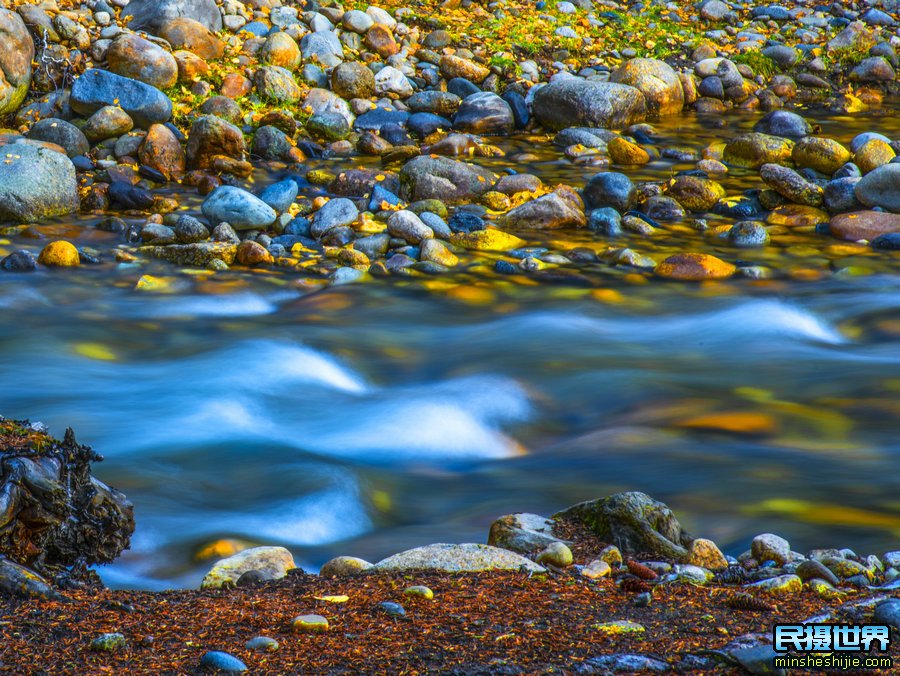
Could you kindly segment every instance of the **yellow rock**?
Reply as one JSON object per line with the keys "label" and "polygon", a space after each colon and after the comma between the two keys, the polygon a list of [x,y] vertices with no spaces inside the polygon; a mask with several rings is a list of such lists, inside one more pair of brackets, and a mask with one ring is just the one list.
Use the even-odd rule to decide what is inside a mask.
{"label": "yellow rock", "polygon": [[640,633],[645,632],[645,628],[641,625],[633,622],[621,620],[619,621],[606,622],[593,625],[593,628],[606,634],[615,635],[623,634]]}
{"label": "yellow rock", "polygon": [[879,167],[889,163],[897,155],[890,145],[884,141],[876,138],[877,139],[871,139],[858,149],[854,157],[854,162],[859,168],[864,175]]}
{"label": "yellow rock", "polygon": [[691,281],[723,279],[731,277],[736,272],[736,267],[709,254],[691,253],[671,255],[658,265],[655,270],[657,275],[664,278]]}
{"label": "yellow rock", "polygon": [[769,215],[766,220],[767,224],[795,227],[809,227],[828,222],[830,217],[825,211],[811,206],[796,204],[787,204],[776,208]]}
{"label": "yellow rock", "polygon": [[434,598],[434,594],[432,590],[426,586],[416,585],[408,588],[404,591],[404,595],[412,597],[421,598],[428,600],[432,600]]}
{"label": "yellow rock", "polygon": [[450,239],[451,243],[468,249],[482,251],[505,251],[523,246],[527,243],[520,238],[500,230],[489,228],[468,233],[454,233]]}
{"label": "yellow rock", "polygon": [[349,596],[345,595],[324,595],[326,596],[321,596],[313,597],[317,600],[330,603],[345,603],[349,600]]}
{"label": "yellow rock", "polygon": [[644,149],[622,137],[615,137],[608,143],[607,148],[609,154],[612,160],[615,164],[626,165],[638,165],[647,164],[650,160],[650,156]]}
{"label": "yellow rock", "polygon": [[327,619],[319,615],[310,614],[308,615],[302,615],[294,618],[291,624],[293,631],[300,633],[324,633],[330,628]]}
{"label": "yellow rock", "polygon": [[117,357],[115,353],[108,347],[102,344],[96,343],[79,343],[74,346],[73,351],[79,355],[91,359],[101,361],[115,361]]}
{"label": "yellow rock", "polygon": [[775,433],[777,426],[776,421],[770,416],[761,412],[733,411],[696,416],[676,423],[679,428],[713,430],[733,433],[754,435]]}
{"label": "yellow rock", "polygon": [[194,561],[205,561],[211,559],[221,559],[235,554],[251,547],[250,543],[236,539],[226,538],[215,541],[203,547],[194,556]]}
{"label": "yellow rock", "polygon": [[506,195],[496,191],[489,191],[482,195],[481,200],[482,204],[492,210],[497,211],[507,211],[511,206],[511,199]]}
{"label": "yellow rock", "polygon": [[80,262],[80,258],[77,250],[75,246],[69,242],[64,240],[59,240],[47,244],[41,252],[38,259],[39,263],[46,266],[52,266],[63,267],[78,266]]}
{"label": "yellow rock", "polygon": [[162,277],[158,277],[150,275],[143,275],[137,282],[134,288],[138,291],[166,292],[172,290],[173,278]]}

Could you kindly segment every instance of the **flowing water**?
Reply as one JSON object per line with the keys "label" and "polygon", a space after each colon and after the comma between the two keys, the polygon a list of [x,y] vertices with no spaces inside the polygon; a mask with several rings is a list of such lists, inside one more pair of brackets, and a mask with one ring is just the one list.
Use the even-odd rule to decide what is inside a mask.
{"label": "flowing water", "polygon": [[[109,585],[148,588],[196,585],[209,563],[194,560],[198,550],[220,538],[287,545],[303,567],[314,569],[333,555],[350,554],[373,560],[411,546],[437,541],[484,541],[492,518],[511,511],[552,512],[575,502],[626,489],[642,490],[672,506],[690,532],[715,539],[728,553],[739,554],[758,531],[779,532],[801,550],[817,546],[852,546],[865,553],[900,547],[900,278],[897,253],[854,258],[865,274],[824,275],[816,281],[732,282],[711,286],[647,283],[608,270],[603,291],[564,284],[527,285],[484,276],[467,294],[438,293],[413,280],[382,280],[315,291],[277,273],[180,276],[172,294],[151,295],[131,290],[142,272],[167,272],[163,264],[83,267],[79,271],[0,275],[0,414],[44,421],[58,437],[68,425],[107,458],[94,471],[133,499],[138,526],[132,549],[101,573]],[[734,118],[727,130],[687,117],[660,125],[661,139],[696,149],[752,124],[752,118]],[[532,164],[516,168],[579,186],[594,172],[548,151]],[[856,132],[871,129],[900,137],[898,118],[877,119],[822,118],[824,130],[847,143]],[[809,266],[823,255],[772,248],[746,256],[769,264]],[[78,223],[50,226],[91,244],[107,236]],[[752,173],[738,173],[725,181],[731,195],[752,184]],[[642,170],[641,178],[664,179],[673,168],[656,164]]]}

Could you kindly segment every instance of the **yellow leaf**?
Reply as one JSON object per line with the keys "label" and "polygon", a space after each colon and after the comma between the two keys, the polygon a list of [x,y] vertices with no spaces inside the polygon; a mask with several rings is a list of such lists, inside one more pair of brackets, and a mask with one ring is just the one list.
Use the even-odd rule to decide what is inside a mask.
{"label": "yellow leaf", "polygon": [[319,597],[314,597],[316,600],[333,603],[346,603],[350,598],[346,595],[326,595]]}

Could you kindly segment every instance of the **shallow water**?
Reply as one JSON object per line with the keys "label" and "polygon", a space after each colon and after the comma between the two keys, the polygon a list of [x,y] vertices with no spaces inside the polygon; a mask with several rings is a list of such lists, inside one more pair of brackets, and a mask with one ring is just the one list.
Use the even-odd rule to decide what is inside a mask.
{"label": "shallow water", "polygon": [[[900,280],[897,253],[858,257],[869,274],[827,276],[817,281],[735,282],[699,287],[665,283],[639,284],[608,271],[607,295],[568,285],[529,285],[468,273],[477,295],[427,292],[416,281],[379,281],[312,292],[281,274],[180,277],[172,295],[146,295],[131,291],[137,275],[168,270],[156,262],[139,268],[109,264],[77,271],[0,276],[0,413],[43,421],[59,436],[67,424],[107,458],[95,471],[135,502],[138,527],[131,551],[101,573],[110,585],[151,588],[196,585],[209,563],[194,562],[196,551],[220,537],[288,545],[302,566],[313,569],[337,553],[376,559],[408,547],[435,541],[484,541],[491,519],[510,510],[549,513],[578,501],[625,489],[643,490],[673,506],[690,532],[715,539],[728,553],[739,554],[758,531],[775,531],[790,538],[795,548],[848,545],[866,553],[900,547]],[[731,117],[727,130],[687,117],[660,124],[661,141],[699,148],[751,126],[755,116]],[[866,128],[900,136],[900,121],[825,117],[824,130],[845,142]],[[580,187],[594,171],[547,153],[528,170]],[[737,173],[724,181],[731,195],[754,183],[752,175]],[[661,180],[673,170],[660,162],[643,169],[640,178]],[[786,259],[775,245],[746,258],[773,261]],[[643,252],[670,245],[635,241],[628,244]],[[84,226],[79,242],[103,238]],[[568,241],[589,241],[594,236],[581,233]],[[528,146],[516,139],[507,148]]]}

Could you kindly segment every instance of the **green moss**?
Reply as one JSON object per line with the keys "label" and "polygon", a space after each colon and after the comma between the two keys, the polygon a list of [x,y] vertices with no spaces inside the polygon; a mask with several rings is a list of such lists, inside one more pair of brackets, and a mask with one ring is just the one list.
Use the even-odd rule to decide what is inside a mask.
{"label": "green moss", "polygon": [[774,60],[764,54],[760,51],[755,49],[745,51],[735,55],[730,59],[737,64],[743,64],[749,66],[755,74],[761,75],[768,80],[775,74],[778,69]]}

